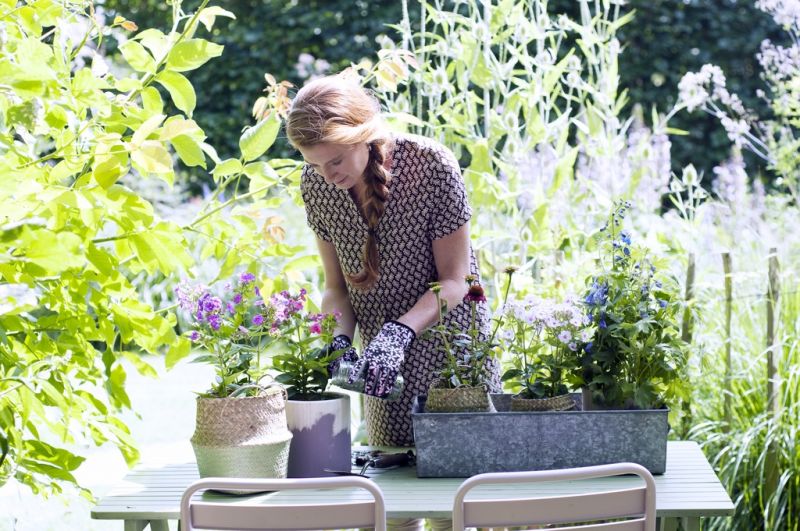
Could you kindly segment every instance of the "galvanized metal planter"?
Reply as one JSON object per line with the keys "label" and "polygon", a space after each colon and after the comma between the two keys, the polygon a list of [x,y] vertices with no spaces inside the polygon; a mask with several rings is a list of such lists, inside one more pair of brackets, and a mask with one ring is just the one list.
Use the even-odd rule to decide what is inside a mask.
{"label": "galvanized metal planter", "polygon": [[424,413],[424,397],[417,397],[412,414],[417,460],[417,477],[468,477],[479,473],[567,468],[621,462],[635,462],[657,475],[665,472],[669,409],[582,411],[580,394],[573,395],[578,409],[571,411],[545,412],[510,412],[511,394],[491,394],[497,413]]}

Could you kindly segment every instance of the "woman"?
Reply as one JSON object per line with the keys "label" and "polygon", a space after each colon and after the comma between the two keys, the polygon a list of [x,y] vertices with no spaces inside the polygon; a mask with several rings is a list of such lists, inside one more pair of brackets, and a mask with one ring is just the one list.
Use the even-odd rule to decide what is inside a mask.
{"label": "woman", "polygon": [[[310,82],[297,93],[286,121],[286,133],[291,144],[300,151],[306,162],[300,182],[308,223],[316,235],[326,277],[321,311],[341,313],[334,348],[349,348],[357,324],[364,350],[351,369],[350,378],[365,378],[365,416],[370,445],[412,446],[411,404],[415,395],[424,394],[444,359],[436,340],[417,339],[418,335],[437,320],[436,296],[427,287],[435,280],[441,284],[440,296],[450,310],[444,318],[466,328],[470,320],[469,307],[461,302],[466,292],[465,275],[478,273],[469,238],[470,209],[458,164],[451,152],[434,141],[415,135],[391,135],[382,120],[379,103],[356,82],[342,76],[330,76]],[[398,400],[383,400],[392,390],[400,373],[407,382]],[[499,390],[498,366],[492,365],[493,386]],[[482,303],[479,317],[484,325],[488,324],[487,310]],[[355,359],[354,349],[348,352]]]}

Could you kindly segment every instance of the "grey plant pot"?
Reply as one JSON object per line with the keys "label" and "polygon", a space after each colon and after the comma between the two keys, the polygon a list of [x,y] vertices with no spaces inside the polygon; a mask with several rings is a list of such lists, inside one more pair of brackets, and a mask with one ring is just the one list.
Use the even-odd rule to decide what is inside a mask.
{"label": "grey plant pot", "polygon": [[334,393],[326,393],[328,399],[307,401],[287,400],[286,413],[288,426],[293,436],[289,453],[288,477],[296,478],[334,476],[326,470],[344,471],[349,472],[351,468],[350,399],[347,395]]}
{"label": "grey plant pot", "polygon": [[568,468],[622,462],[638,463],[657,475],[665,472],[666,466],[666,451],[668,430],[668,409],[583,411],[579,394],[572,395],[579,409],[570,411],[510,412],[511,394],[491,394],[497,413],[425,413],[424,408],[425,397],[417,397],[412,414],[417,460],[417,476],[422,477],[468,477],[480,473]]}

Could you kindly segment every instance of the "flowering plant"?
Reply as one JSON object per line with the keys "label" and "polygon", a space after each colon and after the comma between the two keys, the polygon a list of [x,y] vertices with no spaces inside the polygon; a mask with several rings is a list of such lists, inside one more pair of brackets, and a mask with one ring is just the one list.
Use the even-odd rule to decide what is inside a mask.
{"label": "flowering plant", "polygon": [[658,276],[645,248],[633,245],[630,234],[620,228],[630,203],[617,203],[606,225],[600,232],[598,238],[601,270],[588,279],[584,299],[589,317],[594,325],[594,334],[583,350],[579,374],[581,383],[591,392],[593,402],[607,406],[649,409],[663,406],[665,401],[681,391],[686,345],[680,336],[677,323],[679,308],[677,285],[674,279]]}
{"label": "flowering plant", "polygon": [[475,387],[483,385],[489,386],[491,377],[489,361],[494,357],[497,345],[495,338],[498,327],[496,325],[491,335],[482,330],[478,317],[480,309],[478,305],[486,302],[485,291],[475,275],[466,275],[467,291],[462,301],[470,306],[470,324],[465,330],[454,323],[444,323],[443,314],[447,310],[446,305],[440,298],[441,285],[437,282],[431,283],[430,288],[436,296],[439,311],[437,323],[424,332],[423,337],[439,337],[445,354],[445,364],[436,374],[436,386],[443,388]]}
{"label": "flowering plant", "polygon": [[568,297],[566,301],[560,303],[550,299],[529,296],[521,300],[511,300],[504,307],[505,325],[499,336],[506,351],[512,355],[512,367],[503,374],[502,380],[510,383],[510,388],[524,398],[532,399],[556,397],[567,393],[576,382],[575,367],[579,364],[581,352],[592,336],[593,328],[582,304],[575,297]]}
{"label": "flowering plant", "polygon": [[281,347],[281,353],[272,356],[272,365],[279,373],[275,380],[287,385],[290,396],[320,395],[327,385],[328,378],[327,365],[341,353],[317,348],[321,344],[330,344],[337,317],[331,314],[311,313],[304,311],[307,291],[301,290],[295,297],[285,291],[273,294],[267,299],[263,298],[252,273],[242,273],[234,282],[225,284],[223,295],[217,295],[206,286],[181,284],[176,289],[180,307],[189,314],[191,330],[186,333],[195,345],[206,350],[193,361],[212,364],[216,370],[215,383],[202,396],[219,398],[238,395],[251,396],[260,392],[259,382],[268,372],[262,365],[261,354]]}

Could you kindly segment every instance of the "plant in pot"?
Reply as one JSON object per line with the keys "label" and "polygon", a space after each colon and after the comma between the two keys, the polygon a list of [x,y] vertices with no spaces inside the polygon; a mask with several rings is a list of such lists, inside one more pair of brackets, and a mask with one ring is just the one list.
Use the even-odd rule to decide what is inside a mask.
{"label": "plant in pot", "polygon": [[332,345],[337,316],[330,314],[310,313],[305,308],[308,303],[305,290],[294,296],[285,291],[273,294],[264,306],[269,308],[270,332],[276,343],[272,348],[272,368],[277,372],[276,380],[286,386],[288,392],[287,411],[288,426],[293,435],[289,457],[288,477],[317,477],[334,475],[330,471],[349,471],[351,466],[350,401],[349,395],[327,391],[333,361],[343,354],[345,350],[333,350],[326,345]]}
{"label": "plant in pot", "polygon": [[504,324],[499,336],[504,351],[510,354],[512,367],[507,370],[501,378],[515,394],[511,400],[511,411],[563,411],[573,409],[576,404],[570,392],[576,381],[574,370],[584,345],[591,339],[593,331],[583,306],[576,298],[568,297],[563,303],[530,295],[520,300],[515,299],[506,304],[504,310]]}
{"label": "plant in pot", "polygon": [[226,285],[222,294],[216,294],[206,286],[181,284],[176,290],[180,306],[187,315],[191,330],[185,333],[202,352],[194,361],[209,364],[215,368],[215,380],[211,387],[197,398],[196,429],[191,439],[201,477],[255,477],[278,478],[286,477],[291,435],[287,427],[285,408],[285,391],[279,386],[260,384],[265,373],[261,368],[262,343],[259,339],[266,329],[261,311],[261,298],[252,273],[244,273]]}
{"label": "plant in pot", "polygon": [[439,295],[441,287],[437,282],[432,283],[430,288],[436,296],[439,312],[437,323],[426,330],[423,337],[434,337],[439,339],[439,343],[444,351],[444,365],[435,374],[434,379],[429,388],[425,408],[425,412],[477,412],[494,410],[489,394],[490,368],[491,359],[495,356],[495,346],[494,338],[497,326],[489,337],[481,328],[478,317],[479,304],[487,302],[483,288],[474,275],[468,275],[465,279],[468,287],[463,302],[470,306],[470,323],[466,331],[452,323],[445,323],[442,316],[446,311],[446,303],[442,303]]}
{"label": "plant in pot", "polygon": [[[327,383],[326,367],[342,352],[317,349],[317,345],[330,344],[336,321],[335,315],[305,312],[305,289],[294,297],[285,291],[264,298],[255,283],[255,275],[244,272],[218,296],[204,286],[178,286],[179,305],[189,314],[192,329],[185,334],[204,352],[193,361],[211,364],[215,369],[215,384],[197,399],[197,427],[192,439],[201,476],[272,477],[296,477],[303,474],[304,450],[309,433],[325,432],[327,439],[320,444],[328,445],[309,452],[311,462],[316,463],[324,456],[334,460],[323,465],[339,468],[346,459],[346,471],[350,467],[349,402],[347,397],[331,397],[322,393]],[[327,398],[335,398],[324,402],[334,403],[332,421],[327,423],[327,431],[323,430],[307,415],[299,414],[293,406],[296,400],[321,400]],[[268,375],[268,353],[274,353],[271,366],[280,372],[273,383],[261,384]],[[264,453],[268,443],[270,448],[274,455]]]}
{"label": "plant in pot", "polygon": [[659,273],[646,248],[632,244],[631,234],[621,229],[626,212],[631,206],[627,203],[618,203],[598,236],[598,245],[600,270],[588,278],[584,300],[588,314],[594,326],[594,334],[583,350],[576,375],[583,388],[584,409],[656,409],[664,407],[669,400],[685,392],[684,370],[687,346],[680,336],[678,322],[680,308],[678,287],[675,279]]}

